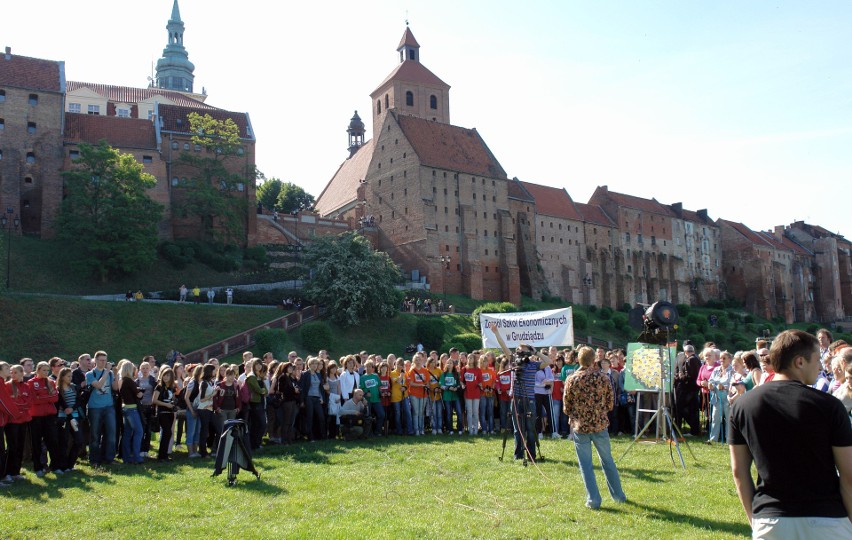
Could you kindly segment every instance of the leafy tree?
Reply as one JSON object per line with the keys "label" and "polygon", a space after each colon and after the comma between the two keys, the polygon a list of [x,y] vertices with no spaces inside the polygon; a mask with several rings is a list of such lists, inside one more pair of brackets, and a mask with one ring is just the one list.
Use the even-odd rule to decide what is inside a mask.
{"label": "leafy tree", "polygon": [[304,191],[304,189],[292,183],[289,182],[281,184],[275,207],[279,212],[288,213],[312,208],[315,203],[314,197]]}
{"label": "leafy tree", "polygon": [[188,215],[197,217],[200,222],[200,240],[205,241],[213,239],[224,242],[237,242],[243,239],[248,210],[245,198],[231,196],[231,192],[238,191],[238,184],[243,184],[243,190],[253,186],[258,172],[253,167],[239,172],[230,172],[227,159],[238,155],[241,148],[239,128],[232,119],[218,120],[207,114],[190,113],[188,117],[193,142],[207,151],[198,154],[181,152],[180,160],[196,169],[197,173],[191,179],[178,205]]}
{"label": "leafy tree", "polygon": [[313,302],[326,305],[332,320],[342,325],[357,325],[361,319],[388,318],[395,314],[400,301],[395,285],[401,278],[401,272],[386,253],[374,251],[366,238],[354,232],[349,232],[336,237],[323,237],[313,242],[304,252],[304,263],[313,271],[313,277],[303,289],[303,294]]}
{"label": "leafy tree", "polygon": [[273,210],[276,206],[282,184],[281,180],[276,178],[272,178],[265,181],[258,186],[256,191],[257,201],[269,210]]}
{"label": "leafy tree", "polygon": [[79,270],[90,273],[104,282],[113,277],[131,274],[150,265],[157,257],[157,227],[163,215],[163,207],[148,196],[146,190],[156,186],[156,177],[143,172],[143,166],[130,154],[123,154],[101,141],[97,146],[80,144],[80,158],[74,161],[77,167],[63,173],[67,192],[58,217],[59,236],[72,246],[78,258],[72,264]]}

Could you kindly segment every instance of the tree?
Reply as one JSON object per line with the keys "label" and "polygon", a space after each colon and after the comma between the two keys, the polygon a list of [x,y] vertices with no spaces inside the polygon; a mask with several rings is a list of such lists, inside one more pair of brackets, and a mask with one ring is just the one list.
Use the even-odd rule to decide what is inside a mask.
{"label": "tree", "polygon": [[256,195],[257,197],[257,201],[263,205],[268,210],[273,210],[276,206],[278,197],[281,190],[282,184],[281,180],[276,178],[272,178],[265,181],[257,187]]}
{"label": "tree", "polygon": [[228,159],[239,154],[241,150],[239,128],[232,119],[218,120],[207,114],[190,113],[188,117],[193,143],[204,148],[207,152],[196,154],[181,152],[180,160],[196,169],[197,174],[192,177],[178,205],[184,213],[197,217],[200,222],[199,239],[203,241],[214,239],[226,242],[237,242],[244,237],[244,228],[248,210],[246,198],[232,196],[231,192],[247,189],[254,184],[257,173],[255,169],[232,172],[233,166],[228,167]]}
{"label": "tree", "polygon": [[292,183],[288,182],[281,184],[275,207],[279,212],[288,213],[292,213],[300,210],[304,210],[312,208],[315,202],[314,196],[306,193],[304,189]]}
{"label": "tree", "polygon": [[80,144],[80,158],[74,161],[79,166],[63,173],[67,192],[58,217],[58,235],[72,246],[78,258],[72,263],[77,269],[90,273],[105,282],[112,277],[130,274],[145,268],[156,260],[157,228],[163,214],[163,207],[148,196],[146,190],[156,186],[156,178],[143,171],[143,166],[130,154],[123,154],[101,141],[97,146]]}
{"label": "tree", "polygon": [[304,295],[313,302],[327,306],[332,320],[344,326],[358,324],[361,319],[388,318],[396,314],[401,297],[394,287],[401,280],[401,272],[386,253],[374,251],[366,238],[353,231],[336,237],[323,237],[314,241],[304,252],[305,265],[313,271],[313,277],[303,289]]}

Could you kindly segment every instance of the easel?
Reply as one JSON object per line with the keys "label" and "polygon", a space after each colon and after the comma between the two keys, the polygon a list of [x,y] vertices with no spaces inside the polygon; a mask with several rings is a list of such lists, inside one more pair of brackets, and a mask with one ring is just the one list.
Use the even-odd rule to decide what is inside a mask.
{"label": "easel", "polygon": [[[667,395],[666,386],[669,381],[665,376],[666,372],[663,365],[664,357],[668,358],[668,349],[660,345],[659,350],[660,372],[660,381],[657,391],[657,409],[644,409],[640,407],[642,391],[637,391],[635,429],[639,429],[639,412],[654,413],[627,448],[621,458],[623,460],[634,446],[642,437],[656,418],[656,437],[653,442],[668,442],[671,451],[672,444],[675,447],[682,467],[685,471],[686,467],[680,445],[680,440],[685,444],[694,461],[698,461],[682,434],[679,428],[673,421],[667,405]],[[676,466],[673,453],[671,453],[672,464]]]}

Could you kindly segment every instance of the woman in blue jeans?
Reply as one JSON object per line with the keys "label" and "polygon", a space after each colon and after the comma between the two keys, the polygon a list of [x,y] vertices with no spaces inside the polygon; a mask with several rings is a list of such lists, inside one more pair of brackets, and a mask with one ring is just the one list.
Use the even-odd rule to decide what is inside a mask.
{"label": "woman in blue jeans", "polygon": [[119,374],[121,378],[120,382],[119,393],[122,404],[122,413],[124,422],[121,448],[123,461],[127,464],[139,464],[143,462],[140,454],[143,431],[141,419],[139,413],[139,401],[144,393],[138,388],[134,378],[136,367],[128,360],[124,359],[119,364]]}
{"label": "woman in blue jeans", "polygon": [[186,442],[188,457],[193,458],[201,457],[198,451],[198,447],[200,432],[200,420],[193,404],[200,390],[200,382],[203,371],[203,365],[197,365],[192,372],[192,377],[188,382],[182,394],[186,407]]}
{"label": "woman in blue jeans", "polygon": [[250,391],[250,414],[249,435],[252,450],[257,450],[261,448],[263,436],[266,430],[266,424],[265,399],[268,393],[265,383],[265,367],[260,358],[253,358],[246,364],[246,372],[250,374],[245,378],[245,383],[248,387]]}

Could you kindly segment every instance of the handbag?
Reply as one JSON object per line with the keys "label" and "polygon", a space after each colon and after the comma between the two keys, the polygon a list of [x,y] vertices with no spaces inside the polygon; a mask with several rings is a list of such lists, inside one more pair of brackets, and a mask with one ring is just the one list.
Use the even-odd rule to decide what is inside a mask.
{"label": "handbag", "polygon": [[329,415],[338,416],[341,409],[341,405],[340,400],[341,400],[341,396],[337,394],[330,394],[331,398],[329,401],[329,408],[328,413]]}

